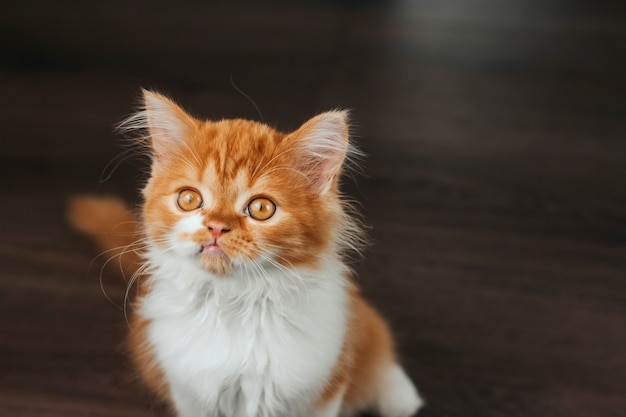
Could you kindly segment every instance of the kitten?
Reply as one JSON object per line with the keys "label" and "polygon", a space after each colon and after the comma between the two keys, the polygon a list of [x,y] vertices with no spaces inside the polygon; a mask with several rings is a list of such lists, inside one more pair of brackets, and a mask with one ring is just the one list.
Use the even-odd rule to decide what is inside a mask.
{"label": "kitten", "polygon": [[[345,160],[357,152],[350,146],[346,111],[323,112],[287,135],[260,123],[244,120],[203,121],[195,119],[166,97],[144,90],[145,109],[129,119],[129,129],[145,129],[148,134],[143,143],[152,155],[151,175],[142,193],[145,200],[140,221],[118,199],[78,198],[73,201],[70,218],[76,227],[94,238],[106,249],[120,252],[141,246],[141,257],[124,256],[126,271],[142,277],[131,321],[130,353],[146,385],[171,405],[179,417],[256,416],[260,417],[351,416],[362,410],[372,410],[386,417],[409,417],[423,404],[410,380],[394,358],[392,338],[385,322],[362,298],[342,257],[359,242],[359,227],[347,213],[337,185]],[[137,233],[143,238],[133,243]]]}

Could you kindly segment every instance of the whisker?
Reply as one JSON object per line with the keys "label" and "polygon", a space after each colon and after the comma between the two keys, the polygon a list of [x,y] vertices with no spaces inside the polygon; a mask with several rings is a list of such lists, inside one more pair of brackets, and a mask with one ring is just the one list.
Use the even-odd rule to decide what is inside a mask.
{"label": "whisker", "polygon": [[259,172],[257,171],[263,171],[268,166],[275,160],[286,154],[294,151],[294,148],[289,148],[274,156],[261,167],[260,163],[257,167],[256,167],[251,176],[253,178],[255,178],[256,174]]}
{"label": "whisker", "polygon": [[132,155],[140,152],[134,148],[130,148],[123,151],[113,158],[107,163],[103,169],[100,177],[99,182],[101,184],[109,180],[120,165],[125,161],[135,155]]}

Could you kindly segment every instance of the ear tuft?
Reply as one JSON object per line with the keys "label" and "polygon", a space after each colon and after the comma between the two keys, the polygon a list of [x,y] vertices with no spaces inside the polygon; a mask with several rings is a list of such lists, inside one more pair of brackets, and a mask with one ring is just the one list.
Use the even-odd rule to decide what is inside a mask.
{"label": "ear tuft", "polygon": [[142,109],[138,112],[130,117],[120,125],[121,132],[129,132],[139,130],[147,130],[149,139],[154,156],[158,159],[165,157],[179,150],[184,144],[189,131],[195,125],[195,120],[190,116],[186,112],[170,99],[163,95],[143,89],[142,88],[143,102]]}
{"label": "ear tuft", "polygon": [[336,185],[340,171],[349,149],[348,111],[330,111],[316,116],[308,121],[292,134],[296,142],[298,163],[301,170],[311,179],[312,183],[320,194],[325,194]]}

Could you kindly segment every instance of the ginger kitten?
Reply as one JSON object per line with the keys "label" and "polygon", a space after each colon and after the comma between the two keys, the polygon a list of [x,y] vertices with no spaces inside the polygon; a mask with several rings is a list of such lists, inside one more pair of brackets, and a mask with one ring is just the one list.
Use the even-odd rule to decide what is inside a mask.
{"label": "ginger kitten", "polygon": [[105,249],[132,254],[123,257],[125,269],[139,277],[139,296],[132,311],[129,349],[144,382],[173,408],[179,417],[319,417],[352,416],[362,410],[372,410],[386,417],[409,417],[423,404],[410,380],[395,359],[392,339],[385,321],[362,299],[342,256],[359,242],[359,227],[347,213],[337,185],[345,161],[355,150],[350,146],[346,112],[326,112],[311,119],[294,132],[285,134],[259,123],[245,120],[204,121],[195,119],[166,97],[144,90],[145,109],[129,119],[127,128],[147,130],[144,145],[152,155],[151,175],[142,193],[145,201],[139,218],[118,200],[85,197],[74,199],[70,218],[77,228],[93,237]]}

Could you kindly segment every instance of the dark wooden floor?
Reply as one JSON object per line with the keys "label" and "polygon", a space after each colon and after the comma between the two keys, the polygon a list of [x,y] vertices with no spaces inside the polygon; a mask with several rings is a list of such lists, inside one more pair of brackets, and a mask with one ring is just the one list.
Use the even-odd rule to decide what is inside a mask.
{"label": "dark wooden floor", "polygon": [[123,310],[124,287],[114,265],[101,271],[104,261],[89,244],[65,225],[65,199],[77,192],[118,193],[135,203],[143,160],[125,160],[116,171],[104,166],[123,150],[111,127],[133,109],[141,86],[167,92],[201,116],[259,118],[255,109],[231,82],[255,99],[266,122],[287,130],[320,111],[338,107],[352,108],[357,140],[370,156],[357,183],[347,184],[372,226],[372,247],[358,269],[365,291],[391,321],[399,339],[403,360],[429,404],[424,416],[578,417],[626,415],[626,10],[623,2],[525,0],[286,2],[281,5],[216,6],[207,1],[173,6],[164,1],[40,2],[24,0],[3,6],[0,15],[0,202],[0,416],[164,416],[136,382],[121,348],[126,326]]}

